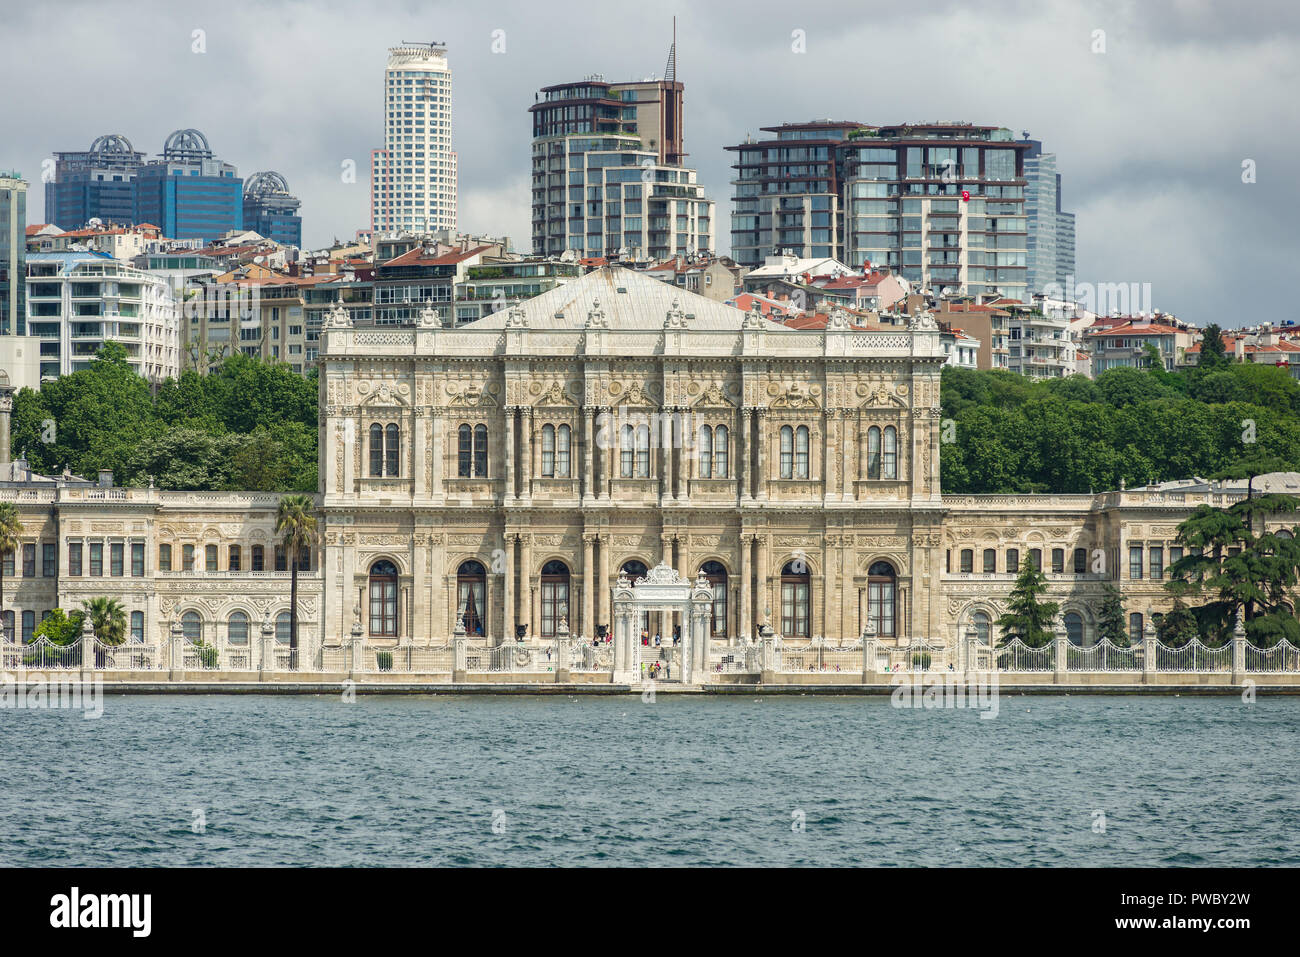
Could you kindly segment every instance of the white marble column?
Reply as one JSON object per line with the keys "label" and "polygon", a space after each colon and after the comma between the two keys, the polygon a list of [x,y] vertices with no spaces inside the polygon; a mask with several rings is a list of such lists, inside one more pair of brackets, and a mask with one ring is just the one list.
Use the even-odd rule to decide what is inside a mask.
{"label": "white marble column", "polygon": [[757,477],[758,475],[757,499],[764,502],[767,498],[766,443],[766,409],[759,409],[755,410],[755,415],[757,426],[757,435],[755,445]]}
{"label": "white marble column", "polygon": [[583,577],[584,583],[582,599],[582,619],[578,634],[588,642],[595,636],[594,608],[595,584],[594,549],[595,536],[591,534],[583,534]]}
{"label": "white marble column", "polygon": [[743,438],[743,450],[740,457],[740,484],[741,492],[740,497],[742,501],[750,501],[752,488],[750,463],[753,453],[753,441],[752,412],[748,407],[742,410],[742,424],[741,431]]}
{"label": "white marble column", "polygon": [[507,501],[514,499],[516,495],[517,480],[516,471],[515,439],[517,411],[515,407],[505,407],[505,484],[504,496]]}

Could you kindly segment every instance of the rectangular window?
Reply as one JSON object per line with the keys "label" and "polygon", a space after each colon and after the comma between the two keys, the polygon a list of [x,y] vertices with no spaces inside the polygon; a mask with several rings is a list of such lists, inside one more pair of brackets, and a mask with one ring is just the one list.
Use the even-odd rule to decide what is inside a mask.
{"label": "rectangular window", "polygon": [[230,545],[228,552],[228,569],[231,571],[241,571],[241,546],[237,545]]}
{"label": "rectangular window", "polygon": [[1129,617],[1129,635],[1130,645],[1137,645],[1141,643],[1143,638],[1143,615],[1140,613],[1131,613]]}
{"label": "rectangular window", "polygon": [[42,543],[42,573],[43,577],[56,577],[57,573],[57,545],[54,543]]}
{"label": "rectangular window", "polygon": [[130,621],[131,640],[138,643],[144,641],[144,616],[142,611],[132,611]]}
{"label": "rectangular window", "polygon": [[194,570],[195,552],[195,546],[191,544],[182,545],[182,557],[183,571],[189,572]]}
{"label": "rectangular window", "polygon": [[160,571],[170,572],[172,567],[172,546],[169,544],[160,544],[159,548],[158,567]]}
{"label": "rectangular window", "polygon": [[90,543],[90,575],[93,577],[103,577],[103,543]]}
{"label": "rectangular window", "polygon": [[973,572],[973,550],[969,549],[962,549],[960,553],[960,573],[969,574]]}
{"label": "rectangular window", "polygon": [[10,552],[4,555],[0,560],[0,565],[3,569],[3,573],[5,577],[13,577],[15,568],[14,554]]}
{"label": "rectangular window", "polygon": [[35,543],[25,543],[23,546],[23,577],[35,577],[35,573],[36,550]]}
{"label": "rectangular window", "polygon": [[122,577],[124,574],[124,543],[110,543],[110,572],[113,577]]}
{"label": "rectangular window", "polygon": [[993,549],[985,549],[983,552],[983,567],[982,569],[985,574],[992,574],[996,572],[996,551]]}
{"label": "rectangular window", "polygon": [[274,548],[274,565],[275,571],[284,571],[288,570],[287,563],[287,558],[284,546],[277,544]]}
{"label": "rectangular window", "polygon": [[1169,550],[1169,563],[1172,565],[1181,560],[1184,556],[1184,549],[1180,546],[1171,546]]}
{"label": "rectangular window", "polygon": [[209,544],[205,546],[205,568],[207,572],[215,572],[219,570],[219,557],[218,546],[214,544]]}
{"label": "rectangular window", "polygon": [[1012,574],[1018,573],[1019,569],[1019,550],[1013,548],[1006,551],[1006,572]]}
{"label": "rectangular window", "polygon": [[257,572],[264,571],[264,546],[255,544],[252,548],[252,563],[251,570]]}
{"label": "rectangular window", "polygon": [[83,547],[82,543],[69,543],[68,550],[68,561],[69,567],[68,574],[71,576],[82,576],[82,570]]}
{"label": "rectangular window", "polygon": [[132,577],[144,577],[144,567],[145,547],[143,543],[137,542],[131,544],[131,573]]}
{"label": "rectangular window", "polygon": [[1064,574],[1064,549],[1058,548],[1052,549],[1052,574]]}
{"label": "rectangular window", "polygon": [[1131,580],[1139,580],[1143,578],[1143,549],[1141,545],[1130,545],[1130,567],[1129,576]]}
{"label": "rectangular window", "polygon": [[303,547],[299,553],[297,562],[299,571],[310,571],[311,567],[311,551],[309,547]]}
{"label": "rectangular window", "polygon": [[1164,569],[1164,551],[1163,546],[1151,546],[1150,551],[1149,563],[1150,577],[1153,580],[1162,580]]}

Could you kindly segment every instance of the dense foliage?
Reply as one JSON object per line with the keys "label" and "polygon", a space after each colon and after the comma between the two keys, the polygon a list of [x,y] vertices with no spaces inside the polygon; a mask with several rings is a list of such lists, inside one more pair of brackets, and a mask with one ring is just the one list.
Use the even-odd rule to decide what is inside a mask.
{"label": "dense foliage", "polygon": [[156,392],[128,366],[120,344],[108,342],[88,367],[44,385],[38,393],[24,388],[15,396],[12,434],[14,451],[25,451],[30,465],[37,473],[58,474],[66,467],[75,474],[94,477],[99,469],[111,469],[119,485],[147,485],[151,476],[159,488],[194,490],[316,491],[317,476],[317,380],[314,372],[304,378],[287,366],[238,355],[227,357],[219,369],[205,376],[191,370],[163,383]]}
{"label": "dense foliage", "polygon": [[1078,376],[1036,382],[1005,370],[978,371],[944,368],[941,398],[945,426],[942,450],[942,485],[947,493],[1084,493],[1190,477],[1208,477],[1249,457],[1271,456],[1289,470],[1300,466],[1300,384],[1280,367],[1212,359],[1196,367],[1172,374],[1160,368],[1108,370],[1093,380]]}

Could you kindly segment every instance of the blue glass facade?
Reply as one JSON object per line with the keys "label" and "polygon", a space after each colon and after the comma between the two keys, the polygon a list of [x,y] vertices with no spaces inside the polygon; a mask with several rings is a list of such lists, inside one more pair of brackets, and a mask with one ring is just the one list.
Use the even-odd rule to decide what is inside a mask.
{"label": "blue glass facade", "polygon": [[135,222],[153,224],[161,228],[164,235],[177,239],[200,239],[211,243],[227,231],[243,229],[243,180],[235,176],[233,166],[217,175],[200,175],[199,170],[162,162],[146,164],[137,178]]}

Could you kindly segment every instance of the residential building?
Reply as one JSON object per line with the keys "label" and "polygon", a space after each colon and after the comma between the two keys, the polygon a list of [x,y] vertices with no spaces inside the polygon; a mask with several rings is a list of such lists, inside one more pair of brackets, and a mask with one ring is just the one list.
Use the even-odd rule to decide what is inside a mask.
{"label": "residential building", "polygon": [[1148,368],[1150,361],[1147,350],[1148,345],[1155,347],[1159,352],[1163,366],[1168,372],[1186,363],[1186,355],[1196,341],[1197,335],[1195,330],[1171,316],[1157,314],[1153,317],[1142,316],[1114,317],[1099,321],[1084,332],[1084,340],[1091,354],[1093,375],[1097,375],[1114,368]]}
{"label": "residential building", "polygon": [[741,288],[741,280],[746,270],[728,257],[699,256],[694,258],[677,256],[660,263],[637,268],[646,274],[718,302],[725,302],[733,298]]}
{"label": "residential building", "polygon": [[431,307],[440,322],[449,326],[455,323],[454,301],[456,287],[468,278],[467,268],[483,264],[485,257],[494,247],[484,245],[461,251],[441,252],[435,245],[416,247],[393,259],[375,264],[373,287],[373,321],[375,325],[416,325],[427,307]]}
{"label": "residential building", "polygon": [[136,173],[135,222],[155,224],[163,235],[177,239],[198,239],[212,243],[229,230],[243,228],[243,181],[238,177],[236,167],[215,157],[204,134],[194,129],[182,129],[169,134],[160,158],[143,164]]}
{"label": "residential building", "polygon": [[697,183],[695,170],[684,166],[684,85],[675,79],[675,55],[670,53],[670,70],[663,80],[613,83],[596,73],[580,81],[541,88],[529,110],[532,121],[532,242],[534,255],[557,257],[569,250],[581,257],[606,257],[627,262],[661,261],[677,255],[691,257],[714,250],[714,206]]}
{"label": "residential building", "polygon": [[1075,273],[1074,238],[1074,214],[1062,212],[1061,175],[1057,169],[1057,154],[1042,152],[1042,141],[1026,139],[1031,148],[1024,154],[1025,210],[1027,229],[1027,282],[1031,294],[1044,293],[1050,284],[1063,289],[1070,284]]}
{"label": "residential building", "polygon": [[100,223],[123,225],[137,222],[137,177],[145,162],[145,153],[136,150],[124,135],[108,134],[96,137],[88,150],[55,152],[54,177],[45,184],[45,219],[65,229],[78,229],[97,219]]}
{"label": "residential building", "polygon": [[841,146],[850,132],[862,128],[862,123],[826,120],[765,127],[759,132],[773,135],[761,138],[747,137],[744,143],[725,148],[735,154],[731,224],[731,254],[739,264],[753,268],[762,265],[770,256],[783,254],[805,259],[845,259]]}
{"label": "residential building", "polygon": [[1053,315],[1042,310],[1038,299],[1033,306],[999,300],[994,303],[1008,313],[1007,368],[1035,379],[1067,377],[1078,372],[1078,343],[1071,331],[1071,320],[1065,316]]}
{"label": "residential building", "polygon": [[61,230],[56,227],[41,230],[28,235],[26,244],[29,252],[95,251],[125,261],[130,261],[158,248],[162,242],[160,230],[151,224],[120,226],[105,226],[93,224],[79,229]]}
{"label": "residential building", "polygon": [[463,280],[454,285],[455,324],[460,325],[520,304],[582,275],[584,270],[576,263],[551,259],[529,258],[516,261],[499,260],[465,267]]}
{"label": "residential building", "polygon": [[938,321],[960,326],[964,333],[979,341],[977,351],[977,368],[982,370],[995,369],[1008,369],[1010,365],[1010,311],[999,306],[984,303],[953,301],[945,299],[939,302],[939,311],[935,313]]}
{"label": "residential building", "polygon": [[243,211],[243,227],[283,246],[300,247],[302,243],[302,220],[299,214],[300,200],[290,193],[286,179],[276,171],[257,172],[249,177],[244,186]]}
{"label": "residential building", "polygon": [[179,303],[172,297],[168,280],[95,252],[30,253],[26,265],[28,324],[31,335],[40,338],[40,370],[43,381],[85,368],[107,340],[117,341],[126,349],[129,366],[153,384],[180,375],[179,329]]}
{"label": "residential building", "polygon": [[944,365],[976,371],[979,367],[978,355],[981,344],[980,340],[967,334],[961,329],[953,326],[947,322],[939,322],[941,348],[947,359]]}
{"label": "residential building", "polygon": [[[1280,327],[1267,322],[1254,327],[1225,331],[1221,334],[1226,354],[1232,361],[1269,365],[1285,368],[1292,377],[1300,379],[1300,334],[1286,324]],[[1178,368],[1187,368],[1198,363],[1201,351],[1201,342],[1197,341],[1185,349],[1180,360],[1176,364]]]}
{"label": "residential building", "polygon": [[26,211],[27,185],[18,172],[0,172],[0,336],[15,335],[26,336],[26,294],[25,277],[26,243]]}
{"label": "residential building", "polygon": [[406,44],[389,49],[384,81],[384,145],[372,152],[371,189],[371,231],[377,235],[399,231],[457,230],[457,156],[452,147],[452,73],[442,44]]}

